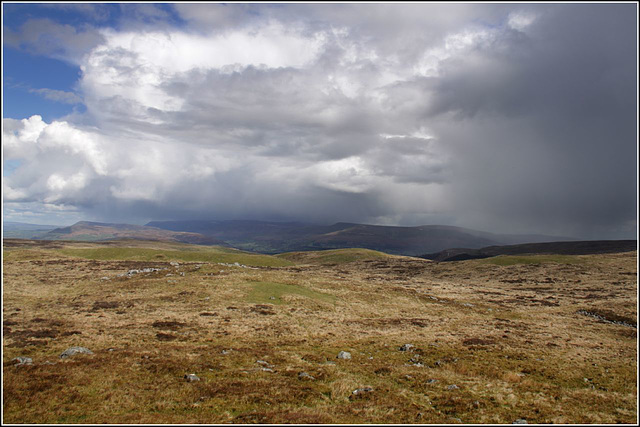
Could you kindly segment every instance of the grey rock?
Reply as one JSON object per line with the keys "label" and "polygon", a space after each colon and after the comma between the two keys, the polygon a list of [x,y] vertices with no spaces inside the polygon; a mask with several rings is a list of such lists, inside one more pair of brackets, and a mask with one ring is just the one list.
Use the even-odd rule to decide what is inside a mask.
{"label": "grey rock", "polygon": [[28,365],[34,364],[33,363],[32,358],[20,356],[11,360],[14,361],[16,361],[15,366]]}
{"label": "grey rock", "polygon": [[275,371],[273,369],[264,367],[263,366],[262,371],[267,372],[274,373]]}
{"label": "grey rock", "polygon": [[425,382],[428,384],[433,384],[438,382],[438,380],[436,379],[430,379]]}
{"label": "grey rock", "polygon": [[273,368],[275,366],[263,360],[257,360],[256,363],[269,368]]}
{"label": "grey rock", "polygon": [[60,358],[64,359],[73,356],[77,354],[92,354],[94,353],[90,350],[84,347],[75,346],[69,348],[62,353],[61,352]]}
{"label": "grey rock", "polygon": [[177,267],[179,266],[179,263],[177,262],[170,262],[171,267],[172,266]]}
{"label": "grey rock", "polygon": [[298,374],[298,378],[301,380],[315,380],[315,378],[309,374],[305,372],[301,372]]}
{"label": "grey rock", "polygon": [[516,420],[511,424],[528,424],[528,422],[524,419],[521,418]]}
{"label": "grey rock", "polygon": [[188,374],[184,376],[184,379],[188,382],[193,382],[200,381],[200,379],[197,375],[193,374]]}
{"label": "grey rock", "polygon": [[374,390],[372,387],[366,386],[367,387],[359,388],[357,389],[352,392],[353,395],[358,395],[360,394],[372,392]]}
{"label": "grey rock", "polygon": [[351,354],[348,352],[344,351],[340,351],[337,356],[338,359],[351,359]]}
{"label": "grey rock", "polygon": [[411,344],[404,344],[398,349],[401,351],[408,351],[415,347]]}
{"label": "grey rock", "polygon": [[448,388],[446,389],[451,390],[455,390],[460,388],[455,384],[453,384],[446,387]]}

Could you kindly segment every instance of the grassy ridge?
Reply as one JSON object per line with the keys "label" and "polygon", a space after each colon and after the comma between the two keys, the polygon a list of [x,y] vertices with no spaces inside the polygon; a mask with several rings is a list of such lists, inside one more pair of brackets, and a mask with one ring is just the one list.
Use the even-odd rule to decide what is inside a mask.
{"label": "grassy ridge", "polygon": [[100,261],[112,260],[157,261],[209,262],[233,263],[237,262],[241,264],[253,266],[280,267],[294,265],[290,261],[267,255],[252,254],[239,251],[221,248],[205,248],[187,251],[181,250],[164,250],[140,248],[119,248],[92,248],[80,249],[72,248],[58,249],[59,253],[69,256]]}
{"label": "grassy ridge", "polygon": [[299,263],[328,265],[341,264],[362,260],[375,259],[384,259],[391,255],[378,251],[366,249],[355,248],[353,249],[343,249],[301,252],[291,252],[275,255],[279,258]]}
{"label": "grassy ridge", "polygon": [[579,256],[573,255],[524,255],[518,256],[501,255],[477,261],[484,264],[490,264],[504,266],[508,266],[520,264],[536,264],[534,265],[551,263],[564,264],[579,264],[584,263],[584,259]]}
{"label": "grassy ridge", "polygon": [[248,284],[252,287],[247,298],[249,302],[262,304],[266,303],[279,305],[284,303],[282,297],[286,295],[293,295],[300,296],[317,301],[329,303],[335,303],[336,297],[332,295],[319,292],[297,285],[272,282],[256,282]]}

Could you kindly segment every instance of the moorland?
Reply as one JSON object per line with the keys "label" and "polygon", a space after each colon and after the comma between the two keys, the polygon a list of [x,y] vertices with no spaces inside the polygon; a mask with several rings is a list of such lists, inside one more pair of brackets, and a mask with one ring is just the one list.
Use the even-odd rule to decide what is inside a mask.
{"label": "moorland", "polygon": [[[3,423],[421,423],[637,423],[637,251],[583,255],[506,255],[454,262],[440,262],[358,248],[262,255],[219,246],[199,246],[176,242],[129,240],[85,242],[3,239]],[[84,347],[90,352],[61,357],[67,348]]]}

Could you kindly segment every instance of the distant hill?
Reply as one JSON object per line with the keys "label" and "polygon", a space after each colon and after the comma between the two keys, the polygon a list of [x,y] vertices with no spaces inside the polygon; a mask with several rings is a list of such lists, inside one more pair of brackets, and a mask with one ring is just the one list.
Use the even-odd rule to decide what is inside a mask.
{"label": "distant hill", "polygon": [[515,245],[499,246],[491,246],[479,249],[469,248],[458,248],[448,249],[434,253],[422,255],[419,257],[440,262],[485,258],[501,255],[546,254],[569,255],[581,255],[611,253],[627,252],[637,250],[637,240],[603,240],[599,241],[581,241],[559,242],[533,243]]}
{"label": "distant hill", "polygon": [[54,225],[47,225],[18,222],[12,222],[8,221],[3,223],[3,238],[20,238],[29,239],[36,238],[60,226]]}
{"label": "distant hill", "polygon": [[101,241],[117,239],[129,239],[148,240],[169,241],[205,245],[219,245],[226,246],[226,242],[211,236],[206,236],[196,233],[170,231],[153,227],[125,224],[119,224],[103,223],[82,221],[68,227],[56,228],[38,237],[38,239],[45,240],[71,240],[94,241]]}
{"label": "distant hill", "polygon": [[276,222],[237,220],[225,221],[154,221],[145,225],[173,231],[193,232],[223,240],[235,247],[264,253],[269,253],[350,248],[365,248],[400,255],[418,255],[455,247],[481,248],[485,246],[558,240],[570,240],[570,238],[538,235],[518,235],[496,234],[458,227],[438,225],[428,225],[412,227],[384,226],[349,223],[338,223],[331,225],[321,225],[291,222],[286,223]]}

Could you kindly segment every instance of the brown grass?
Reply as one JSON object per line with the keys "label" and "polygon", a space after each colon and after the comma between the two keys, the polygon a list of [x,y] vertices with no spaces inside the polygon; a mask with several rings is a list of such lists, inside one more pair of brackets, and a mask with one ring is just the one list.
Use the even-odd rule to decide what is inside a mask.
{"label": "brown grass", "polygon": [[[167,261],[99,260],[64,255],[65,242],[20,245],[14,240],[4,248],[3,351],[4,423],[424,423],[510,423],[521,417],[532,423],[633,423],[637,422],[636,329],[576,313],[580,308],[613,319],[637,320],[636,253],[577,257],[574,263],[496,265],[477,261],[439,264],[407,257],[340,253],[340,264],[308,263],[322,255],[304,256],[296,266],[247,268],[223,266],[213,262],[181,262],[177,269]],[[86,346],[95,353],[59,359],[60,353],[70,346]],[[130,269],[167,268],[159,272],[119,277]],[[14,366],[13,357],[31,356],[34,365]],[[96,249],[101,244],[68,244],[75,249]],[[351,352],[350,361],[335,358],[340,350]],[[183,375],[195,373],[202,381],[186,382]],[[370,386],[374,391],[353,395],[354,389]],[[188,245],[169,245],[170,250],[190,250]],[[416,346],[408,352],[398,351],[405,342]],[[315,380],[299,379],[298,373],[307,372]],[[163,250],[162,243],[151,242],[148,247]]]}

